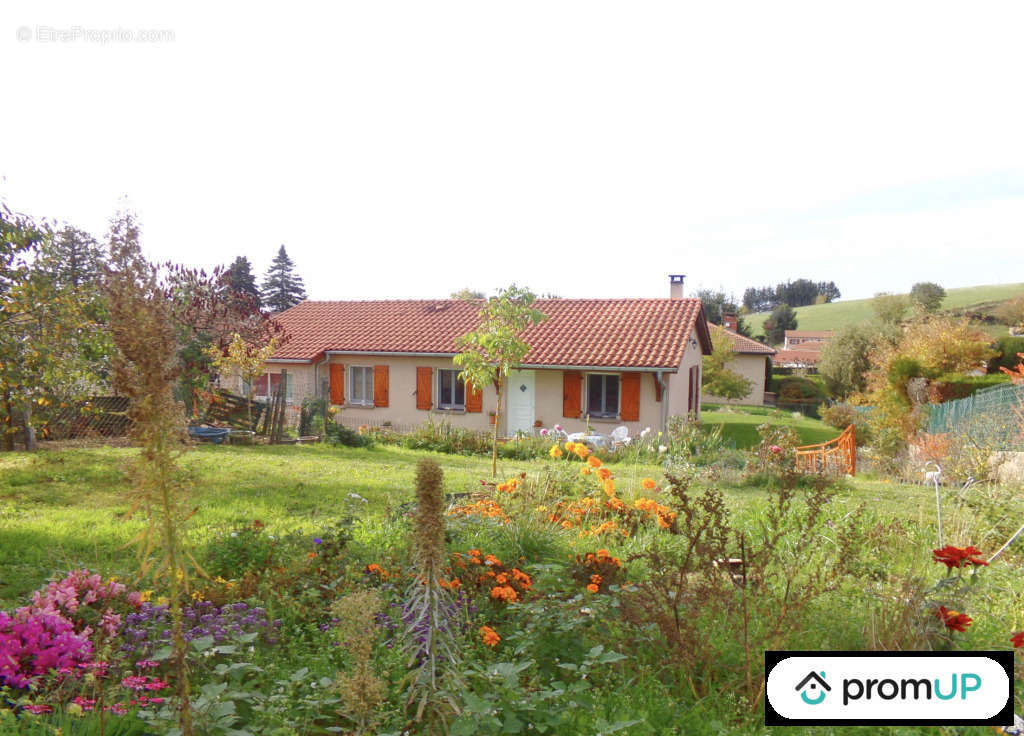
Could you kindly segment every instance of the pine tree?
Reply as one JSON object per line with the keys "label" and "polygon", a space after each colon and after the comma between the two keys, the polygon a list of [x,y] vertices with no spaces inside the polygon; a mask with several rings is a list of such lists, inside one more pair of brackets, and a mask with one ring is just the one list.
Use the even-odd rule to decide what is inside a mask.
{"label": "pine tree", "polygon": [[302,279],[294,273],[294,265],[287,255],[284,245],[282,245],[263,281],[261,293],[264,306],[272,312],[281,312],[307,299]]}
{"label": "pine tree", "polygon": [[259,289],[256,284],[255,278],[251,271],[251,264],[245,256],[239,256],[228,268],[225,275],[227,283],[231,290],[249,295],[253,298],[257,308],[261,307],[261,297]]}

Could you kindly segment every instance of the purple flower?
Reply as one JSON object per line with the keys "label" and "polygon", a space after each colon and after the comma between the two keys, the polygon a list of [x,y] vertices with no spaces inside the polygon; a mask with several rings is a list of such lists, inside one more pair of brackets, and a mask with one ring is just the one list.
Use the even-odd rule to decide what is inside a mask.
{"label": "purple flower", "polygon": [[314,544],[318,545],[322,544],[322,541],[324,541],[320,538],[314,538],[313,540]]}

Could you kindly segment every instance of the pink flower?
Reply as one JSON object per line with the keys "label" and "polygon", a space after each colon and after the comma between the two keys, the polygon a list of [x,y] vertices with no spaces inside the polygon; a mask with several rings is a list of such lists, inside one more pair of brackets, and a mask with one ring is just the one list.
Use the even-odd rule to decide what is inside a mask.
{"label": "pink flower", "polygon": [[72,702],[86,712],[91,711],[94,709],[96,702],[94,699],[90,699],[80,696],[76,696]]}
{"label": "pink flower", "polygon": [[773,454],[778,454],[782,452],[782,448],[777,445],[773,445],[769,447],[769,449]]}
{"label": "pink flower", "polygon": [[145,685],[145,689],[149,691],[156,691],[164,689],[168,687],[168,683],[158,679],[154,679]]}
{"label": "pink flower", "polygon": [[138,691],[144,689],[147,683],[147,677],[134,675],[132,676],[128,676],[122,679],[121,684],[125,688]]}
{"label": "pink flower", "polygon": [[29,704],[22,707],[24,711],[35,714],[44,714],[54,712],[51,706],[44,704]]}

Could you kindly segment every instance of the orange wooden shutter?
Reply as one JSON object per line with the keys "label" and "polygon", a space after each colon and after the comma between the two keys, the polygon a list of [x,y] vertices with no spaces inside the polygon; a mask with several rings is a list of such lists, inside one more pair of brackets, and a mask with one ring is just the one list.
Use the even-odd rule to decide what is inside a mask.
{"label": "orange wooden shutter", "polygon": [[340,405],[344,403],[344,366],[341,364],[330,364],[330,397],[331,403]]}
{"label": "orange wooden shutter", "polygon": [[625,373],[621,375],[621,399],[620,418],[624,421],[639,421],[641,374],[637,373]]}
{"label": "orange wooden shutter", "polygon": [[416,409],[429,410],[433,407],[432,396],[432,382],[433,370],[429,367],[417,367],[416,372]]}
{"label": "orange wooden shutter", "polygon": [[654,382],[655,399],[659,403],[662,399],[662,387],[659,381],[656,373],[652,373],[652,378]]}
{"label": "orange wooden shutter", "polygon": [[582,375],[577,372],[563,372],[563,417],[570,418],[579,418],[581,411]]}
{"label": "orange wooden shutter", "polygon": [[374,407],[389,407],[389,367],[386,365],[378,365],[374,367]]}
{"label": "orange wooden shutter", "polygon": [[482,412],[482,391],[476,389],[474,385],[470,384],[466,384],[465,405],[466,411],[476,413]]}

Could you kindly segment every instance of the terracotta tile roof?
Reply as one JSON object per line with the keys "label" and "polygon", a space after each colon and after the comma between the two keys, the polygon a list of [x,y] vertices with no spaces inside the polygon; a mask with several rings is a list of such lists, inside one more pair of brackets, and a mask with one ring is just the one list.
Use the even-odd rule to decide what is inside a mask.
{"label": "terracotta tile roof", "polygon": [[797,365],[810,365],[817,364],[821,359],[821,355],[820,351],[814,350],[778,350],[773,360],[774,364],[778,366]]}
{"label": "terracotta tile roof", "polygon": [[[536,305],[549,319],[528,329],[523,337],[532,347],[523,365],[676,369],[680,365],[688,338],[695,330],[703,352],[711,352],[710,339],[700,299],[549,299],[536,301]],[[328,351],[448,355],[456,354],[455,339],[476,327],[480,305],[459,300],[303,302],[275,317],[289,337],[273,358],[280,360],[318,361]]]}
{"label": "terracotta tile roof", "polygon": [[777,352],[775,349],[761,343],[724,327],[716,325],[708,325],[712,329],[724,332],[732,338],[735,351],[741,354],[761,354],[772,355]]}

